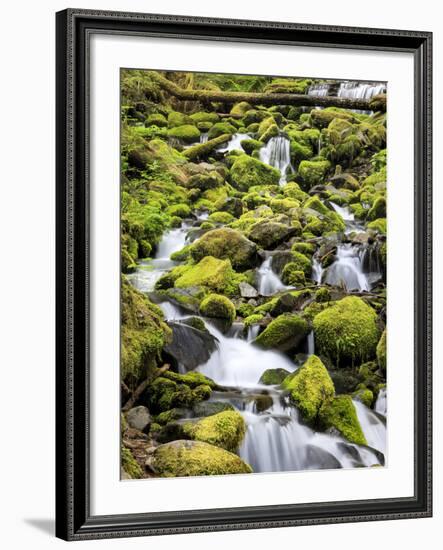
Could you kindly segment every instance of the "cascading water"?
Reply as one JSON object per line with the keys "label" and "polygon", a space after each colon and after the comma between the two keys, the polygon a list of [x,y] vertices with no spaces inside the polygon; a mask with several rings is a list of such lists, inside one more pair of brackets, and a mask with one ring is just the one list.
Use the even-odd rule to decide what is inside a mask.
{"label": "cascading water", "polygon": [[259,293],[263,296],[271,296],[276,293],[287,288],[281,281],[277,274],[272,270],[272,256],[268,256],[263,262],[258,271],[259,283]]}
{"label": "cascading water", "polygon": [[207,143],[208,139],[208,133],[206,132],[202,132],[200,136],[200,144]]}
{"label": "cascading water", "polygon": [[347,82],[341,82],[338,92],[338,97],[357,99],[362,99],[369,100],[374,96],[382,93],[386,93],[386,85],[377,83]]}
{"label": "cascading water", "polygon": [[241,145],[241,141],[251,139],[251,135],[244,133],[235,133],[231,138],[227,144],[217,149],[217,152],[224,153],[236,150],[243,151],[243,147]]}
{"label": "cascading water", "polygon": [[384,417],[383,420],[372,411],[359,401],[354,400],[354,404],[357,414],[357,416],[369,446],[385,454],[386,450],[386,423]]}
{"label": "cascading water", "polygon": [[354,221],[355,217],[353,213],[350,211],[348,207],[344,207],[337,204],[331,201],[330,203],[333,208],[342,218],[345,222],[347,222]]}
{"label": "cascading water", "polygon": [[315,353],[315,343],[314,332],[312,331],[311,330],[307,337],[307,351],[308,355],[311,355]]}
{"label": "cascading water", "polygon": [[370,291],[370,285],[367,277],[362,268],[362,261],[359,247],[348,243],[337,245],[337,252],[335,260],[327,270],[325,280],[326,284],[337,286],[342,286],[348,291],[358,290],[359,291]]}
{"label": "cascading water", "polygon": [[284,185],[287,180],[287,171],[289,167],[292,171],[290,159],[290,142],[288,138],[282,135],[279,135],[271,138],[265,146],[260,149],[260,160],[265,163],[279,170],[281,174],[280,181],[280,185]]}
{"label": "cascading water", "polygon": [[184,222],[180,228],[172,229],[165,232],[158,246],[154,259],[140,262],[135,272],[127,275],[128,280],[139,290],[143,292],[152,292],[158,279],[168,270],[178,264],[170,259],[170,255],[175,252],[180,250],[185,245],[188,226]]}
{"label": "cascading water", "polygon": [[315,84],[310,86],[308,90],[308,95],[318,97],[324,97],[328,96],[330,87],[330,85],[326,83],[322,83],[324,84]]}
{"label": "cascading water", "polygon": [[386,388],[382,388],[379,392],[377,399],[374,406],[374,411],[377,413],[382,415],[386,417],[387,413],[387,393]]}
{"label": "cascading water", "polygon": [[317,257],[313,255],[312,262],[312,273],[311,277],[314,282],[318,284],[322,284],[323,272],[324,274],[324,269],[321,263]]}

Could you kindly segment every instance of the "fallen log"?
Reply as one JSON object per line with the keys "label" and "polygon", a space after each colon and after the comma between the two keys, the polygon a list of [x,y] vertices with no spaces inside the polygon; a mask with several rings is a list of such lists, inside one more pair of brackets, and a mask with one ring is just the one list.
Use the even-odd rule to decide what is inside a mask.
{"label": "fallen log", "polygon": [[170,368],[170,364],[165,364],[160,368],[156,369],[156,371],[149,377],[142,382],[134,391],[131,397],[130,397],[122,408],[122,412],[126,412],[132,408],[141,395],[145,390],[148,386],[151,383],[158,377],[165,372]]}
{"label": "fallen log", "polygon": [[189,160],[193,160],[197,158],[203,157],[207,155],[212,152],[212,150],[226,142],[231,138],[231,134],[224,134],[204,143],[199,144],[192,146],[188,148],[183,151],[183,155]]}
{"label": "fallen log", "polygon": [[[370,100],[336,97],[320,97],[303,94],[287,93],[274,93],[240,92],[185,89],[181,88],[163,76],[156,72],[150,70],[149,74],[164,90],[178,99],[188,101],[235,103],[244,101],[250,104],[267,105],[282,105],[332,107],[361,110],[373,110],[375,104],[378,110],[382,111],[386,110],[386,99],[384,95],[376,96]],[[376,97],[378,101],[373,101]]]}

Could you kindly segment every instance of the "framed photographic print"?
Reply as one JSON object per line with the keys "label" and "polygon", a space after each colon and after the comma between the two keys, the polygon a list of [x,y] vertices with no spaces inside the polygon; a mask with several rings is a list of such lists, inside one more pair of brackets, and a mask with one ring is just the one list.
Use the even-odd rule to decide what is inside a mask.
{"label": "framed photographic print", "polygon": [[431,469],[431,33],[69,9],[57,14],[57,536],[69,540],[427,517],[432,510]]}

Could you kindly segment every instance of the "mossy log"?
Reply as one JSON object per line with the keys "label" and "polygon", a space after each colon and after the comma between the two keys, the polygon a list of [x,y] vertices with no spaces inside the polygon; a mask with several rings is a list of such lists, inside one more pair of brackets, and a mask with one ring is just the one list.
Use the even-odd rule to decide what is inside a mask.
{"label": "mossy log", "polygon": [[192,160],[209,155],[215,148],[222,145],[223,143],[228,142],[231,137],[231,134],[223,134],[213,139],[209,140],[205,143],[198,144],[190,147],[183,152],[183,154],[188,160]]}
{"label": "mossy log", "polygon": [[[164,90],[178,99],[188,101],[215,102],[219,102],[231,104],[244,101],[250,104],[269,105],[284,105],[334,107],[349,109],[366,110],[371,110],[371,101],[367,100],[337,97],[320,97],[303,94],[287,93],[266,93],[201,90],[185,89],[181,88],[163,76],[155,72],[149,72],[150,77],[158,83]],[[386,101],[381,101],[379,96],[375,110],[386,110]]]}

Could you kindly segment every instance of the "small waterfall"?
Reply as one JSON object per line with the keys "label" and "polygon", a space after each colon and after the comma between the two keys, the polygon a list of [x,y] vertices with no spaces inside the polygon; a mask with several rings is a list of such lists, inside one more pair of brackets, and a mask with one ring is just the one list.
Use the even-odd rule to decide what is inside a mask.
{"label": "small waterfall", "polygon": [[340,85],[338,92],[338,97],[369,100],[374,96],[382,93],[386,93],[386,85],[381,83],[344,82],[343,81]]}
{"label": "small waterfall", "polygon": [[307,339],[307,351],[308,355],[313,355],[315,352],[315,343],[314,332],[312,331],[308,334]]}
{"label": "small waterfall", "polygon": [[202,132],[200,135],[200,144],[202,144],[207,143],[208,139],[208,133],[206,132]]}
{"label": "small waterfall", "polygon": [[154,259],[169,259],[171,254],[182,249],[184,247],[186,240],[186,227],[182,225],[182,227],[165,232],[158,246],[156,254]]}
{"label": "small waterfall", "polygon": [[313,255],[312,264],[312,273],[311,277],[314,282],[318,284],[321,284],[323,276],[324,269],[320,261],[314,256]]}
{"label": "small waterfall", "polygon": [[269,350],[263,350],[239,338],[230,338],[224,335],[212,325],[207,324],[207,328],[218,340],[218,351],[213,353],[207,363],[197,368],[198,371],[224,386],[243,388],[257,387],[260,378],[264,371],[270,368],[283,368],[292,373],[297,367],[289,358],[278,352]]}
{"label": "small waterfall", "polygon": [[270,139],[266,145],[260,149],[260,160],[265,163],[278,169],[281,174],[280,181],[280,185],[284,185],[287,180],[286,172],[289,167],[292,170],[290,163],[290,142],[287,137],[280,135]]}
{"label": "small waterfall", "polygon": [[371,286],[372,286],[379,282],[383,277],[383,269],[380,256],[378,243],[366,244],[360,253],[361,259],[362,268]]}
{"label": "small waterfall", "polygon": [[362,261],[359,247],[346,243],[338,246],[336,258],[334,262],[327,270],[325,282],[330,285],[335,286],[343,286],[348,292],[353,290],[364,291],[369,291],[370,287],[368,279],[362,268]]}
{"label": "small waterfall", "polygon": [[331,201],[330,203],[333,208],[337,214],[339,214],[345,222],[348,221],[354,221],[355,218],[353,213],[350,211],[348,207],[346,207],[340,206],[335,203]]}
{"label": "small waterfall", "polygon": [[387,413],[387,393],[386,388],[382,388],[379,392],[377,399],[374,406],[374,411],[377,413],[382,415],[386,417]]}
{"label": "small waterfall", "polygon": [[248,327],[248,328],[246,340],[248,342],[252,342],[258,335],[260,329],[260,325],[259,324],[255,324]]}
{"label": "small waterfall", "polygon": [[377,415],[362,403],[360,401],[354,400],[354,404],[357,414],[357,416],[369,446],[385,454],[386,450],[386,425]]}
{"label": "small waterfall", "polygon": [[258,271],[259,281],[259,293],[263,296],[271,296],[277,292],[283,290],[287,288],[281,281],[277,274],[272,270],[272,256],[270,256],[264,260]]}
{"label": "small waterfall", "polygon": [[328,96],[329,92],[330,86],[327,82],[322,84],[315,84],[310,86],[307,93],[311,96],[320,97],[324,97]]}
{"label": "small waterfall", "polygon": [[235,150],[244,151],[241,145],[241,141],[251,139],[251,137],[249,134],[241,133],[235,133],[231,138],[227,144],[217,149],[218,152],[222,153],[229,152]]}

